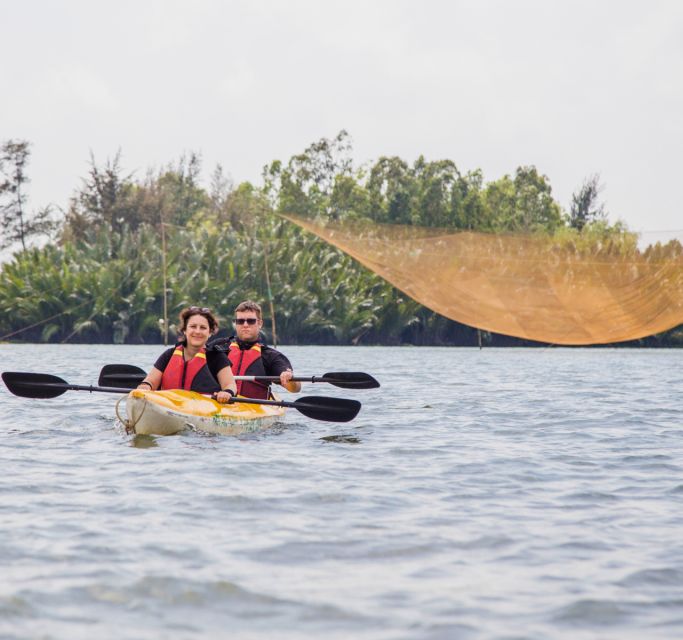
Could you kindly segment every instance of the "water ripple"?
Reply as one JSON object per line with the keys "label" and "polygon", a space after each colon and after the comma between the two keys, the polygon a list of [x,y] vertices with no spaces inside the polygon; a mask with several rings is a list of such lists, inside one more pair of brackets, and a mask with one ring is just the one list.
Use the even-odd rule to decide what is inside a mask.
{"label": "water ripple", "polygon": [[[240,637],[363,639],[630,640],[683,637],[683,481],[683,421],[675,398],[681,397],[680,354],[674,351],[584,350],[325,348],[294,347],[287,349],[298,371],[367,370],[381,381],[382,389],[357,392],[313,387],[304,393],[360,398],[364,407],[355,422],[343,425],[310,420],[293,413],[273,431],[235,438],[193,433],[168,438],[130,437],[114,422],[114,399],[105,394],[70,393],[55,399],[32,402],[11,396],[2,388],[4,438],[0,439],[0,637],[134,639]],[[124,361],[147,367],[158,355],[159,347],[0,345],[6,369],[44,370],[44,363],[74,383],[94,382],[103,363]],[[405,392],[405,370],[421,371],[418,399]]]}

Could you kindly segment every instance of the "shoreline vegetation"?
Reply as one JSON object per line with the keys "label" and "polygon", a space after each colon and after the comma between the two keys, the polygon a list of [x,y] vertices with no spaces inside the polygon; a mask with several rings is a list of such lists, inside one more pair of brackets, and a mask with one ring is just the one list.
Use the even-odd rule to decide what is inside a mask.
{"label": "shoreline vegetation", "polygon": [[[548,346],[540,343],[482,331],[445,318],[420,305],[345,254],[280,217],[279,211],[322,220],[356,220],[492,233],[544,233],[579,248],[607,244],[616,252],[635,250],[638,238],[621,223],[610,225],[600,199],[599,175],[589,176],[573,196],[568,212],[553,198],[549,180],[533,166],[518,167],[514,174],[486,183],[480,170],[462,173],[450,159],[431,162],[419,157],[412,165],[399,157],[382,157],[369,166],[355,167],[349,135],[343,130],[335,138],[318,140],[286,163],[276,160],[263,167],[263,185],[233,184],[220,165],[214,169],[208,188],[200,184],[201,160],[194,152],[141,177],[125,174],[119,154],[99,166],[92,157],[89,171],[64,210],[50,206],[30,213],[27,200],[30,145],[25,141],[5,141],[0,158],[0,215],[3,227],[1,248],[21,246],[0,268],[0,342],[158,344],[167,330],[172,341],[179,308],[200,302],[218,311],[225,336],[234,304],[248,297],[262,302],[268,337],[272,342],[271,303],[275,313],[277,342],[290,345]],[[595,346],[614,347],[683,347],[683,325],[660,334],[629,342]],[[661,255],[681,255],[683,249],[677,240],[647,249]],[[163,326],[164,286],[167,292],[168,327]]]}

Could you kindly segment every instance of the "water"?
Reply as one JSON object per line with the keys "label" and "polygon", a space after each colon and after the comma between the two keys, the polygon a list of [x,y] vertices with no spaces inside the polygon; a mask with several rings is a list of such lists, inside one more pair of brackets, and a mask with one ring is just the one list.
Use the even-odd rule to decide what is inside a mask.
{"label": "water", "polygon": [[[162,438],[132,438],[115,425],[113,395],[69,392],[56,399],[33,401],[17,398],[0,388],[3,418],[0,445],[0,638],[186,638],[549,639],[683,638],[683,467],[682,352],[663,350],[562,350],[294,347],[285,349],[301,375],[348,369],[370,372],[383,383],[380,390],[349,392],[325,385],[307,385],[303,393],[359,398],[364,404],[359,417],[348,425],[313,421],[294,411],[273,431],[239,438],[191,434]],[[76,384],[93,384],[105,363],[151,364],[162,347],[0,345],[4,370],[52,372]]]}

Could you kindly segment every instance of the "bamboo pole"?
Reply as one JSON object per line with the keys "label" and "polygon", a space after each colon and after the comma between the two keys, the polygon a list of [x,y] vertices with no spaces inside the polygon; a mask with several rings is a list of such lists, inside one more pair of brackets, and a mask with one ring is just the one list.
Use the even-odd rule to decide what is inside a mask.
{"label": "bamboo pole", "polygon": [[276,322],[274,309],[273,298],[269,274],[267,244],[268,243],[264,242],[264,256],[265,272],[269,305],[271,318],[272,334],[273,346],[277,348],[277,343]]}
{"label": "bamboo pole", "polygon": [[165,223],[163,219],[163,208],[160,214],[161,220],[162,255],[162,266],[163,288],[163,334],[164,346],[168,346],[168,324],[167,301],[167,265],[166,246]]}

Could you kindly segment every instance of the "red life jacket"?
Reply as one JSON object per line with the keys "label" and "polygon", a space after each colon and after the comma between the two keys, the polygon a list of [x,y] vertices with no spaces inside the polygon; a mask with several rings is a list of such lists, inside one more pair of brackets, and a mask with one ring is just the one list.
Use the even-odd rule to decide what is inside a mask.
{"label": "red life jacket", "polygon": [[[233,375],[238,376],[248,375],[249,376],[266,376],[265,368],[261,357],[262,347],[261,343],[256,343],[250,348],[243,351],[235,340],[229,344],[228,358],[231,364]],[[236,381],[237,387],[237,394],[257,399],[269,399],[269,385],[254,381]]]}
{"label": "red life jacket", "polygon": [[[175,349],[171,358],[163,373],[161,384],[161,389],[176,389],[195,390],[201,392],[211,392],[211,389],[206,388],[207,385],[216,387],[217,383],[209,371],[206,359],[206,351],[203,347],[190,361],[186,362],[184,358],[184,349],[182,345],[178,345]],[[194,385],[198,388],[193,388],[193,382],[202,383]],[[210,379],[211,380],[207,380],[207,374]]]}

